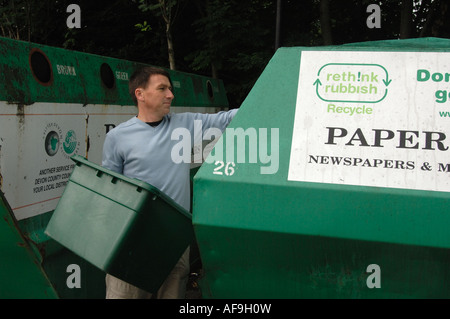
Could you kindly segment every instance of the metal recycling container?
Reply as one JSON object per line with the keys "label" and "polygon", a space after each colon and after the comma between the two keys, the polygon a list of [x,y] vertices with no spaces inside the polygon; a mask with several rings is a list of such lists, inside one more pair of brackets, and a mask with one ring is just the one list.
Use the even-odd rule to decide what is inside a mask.
{"label": "metal recycling container", "polygon": [[192,242],[194,237],[191,219],[191,214],[178,205],[173,200],[153,186],[139,180],[128,178],[90,162],[78,154],[72,157],[76,164],[62,196],[46,229],[48,235],[67,248],[102,270],[123,280],[152,293],[157,291],[185,250]]}
{"label": "metal recycling container", "polygon": [[[0,37],[0,188],[4,195],[6,204],[11,207],[11,214],[17,221],[17,230],[32,242],[31,247],[35,250],[47,277],[56,291],[59,298],[67,299],[103,298],[105,294],[105,273],[44,234],[47,225],[67,184],[74,165],[70,157],[76,154],[89,158],[91,162],[100,164],[102,160],[102,145],[109,130],[136,115],[136,109],[128,90],[129,79],[136,68],[147,65],[142,63],[48,46],[36,43]],[[171,76],[175,98],[172,102],[171,111],[175,113],[190,112],[215,113],[229,108],[226,92],[222,80],[195,74],[167,69]],[[67,266],[73,264],[78,265],[82,271],[82,288],[72,289],[67,285]],[[11,273],[0,271],[0,285],[11,280]],[[12,247],[11,259],[15,258]],[[7,223],[1,218],[0,223]],[[20,266],[16,268],[20,274]]]}
{"label": "metal recycling container", "polygon": [[239,111],[194,178],[193,223],[204,268],[204,277],[201,284],[204,297],[213,298],[450,298],[450,79],[450,39],[425,38],[420,39],[380,41],[333,46],[279,48],[241,106]]}

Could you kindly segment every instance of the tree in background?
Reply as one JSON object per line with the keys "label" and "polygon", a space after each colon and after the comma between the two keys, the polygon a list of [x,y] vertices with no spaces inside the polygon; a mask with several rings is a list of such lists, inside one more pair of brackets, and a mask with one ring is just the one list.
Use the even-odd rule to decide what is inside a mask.
{"label": "tree in background", "polygon": [[[58,37],[56,33],[64,34],[65,19],[61,12],[65,12],[67,5],[64,6],[63,1],[44,1],[22,0],[0,0],[0,35],[18,40],[31,41],[45,43],[52,37]],[[59,46],[62,44],[58,42]]]}
{"label": "tree in background", "polygon": [[180,0],[158,0],[158,2],[153,4],[146,0],[139,0],[139,9],[143,12],[155,11],[156,15],[161,16],[164,22],[165,28],[165,32],[167,40],[168,58],[170,69],[175,70],[176,68],[173,36],[172,33],[172,27],[180,11],[180,7],[184,1]]}
{"label": "tree in background", "polygon": [[417,16],[421,18],[416,22],[420,24],[420,28],[417,29],[416,32],[421,37],[428,37],[426,36],[449,38],[450,36],[450,5],[448,1],[442,0],[427,0],[422,1],[422,6],[425,7],[423,10],[421,6],[417,11],[421,14]]}
{"label": "tree in background", "polygon": [[30,9],[30,1],[17,1],[12,0],[8,1],[1,1],[0,12],[0,29],[2,37],[7,37],[18,40],[22,40],[22,37],[28,35],[25,39],[29,41],[31,37]]}
{"label": "tree in background", "polygon": [[275,34],[275,2],[264,0],[241,1],[233,0],[194,0],[194,5],[191,9],[197,18],[190,22],[194,29],[189,39],[195,38],[195,45],[186,56],[186,60],[193,71],[197,73],[203,73],[210,76],[223,79],[225,83],[231,105],[237,107],[247,94],[273,54],[273,41]]}
{"label": "tree in background", "polygon": [[332,43],[331,18],[330,13],[329,0],[320,0],[320,18],[321,32],[323,39],[324,45],[331,45]]}

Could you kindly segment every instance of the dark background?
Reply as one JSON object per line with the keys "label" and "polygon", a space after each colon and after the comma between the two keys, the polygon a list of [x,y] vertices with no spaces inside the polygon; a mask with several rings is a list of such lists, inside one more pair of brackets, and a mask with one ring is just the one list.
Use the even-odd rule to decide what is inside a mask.
{"label": "dark background", "polygon": [[[220,78],[224,81],[231,107],[238,108],[279,46],[311,46],[334,45],[354,42],[425,37],[450,38],[450,0],[408,0],[404,1],[340,0],[189,0],[59,0],[0,0],[0,36],[90,53],[145,63]],[[81,10],[81,28],[68,28],[67,21],[72,12],[67,12],[68,4],[78,4]],[[367,21],[374,11],[366,12],[369,4],[378,4],[381,13],[380,28],[368,28]],[[172,65],[169,61],[168,35],[172,43]]]}

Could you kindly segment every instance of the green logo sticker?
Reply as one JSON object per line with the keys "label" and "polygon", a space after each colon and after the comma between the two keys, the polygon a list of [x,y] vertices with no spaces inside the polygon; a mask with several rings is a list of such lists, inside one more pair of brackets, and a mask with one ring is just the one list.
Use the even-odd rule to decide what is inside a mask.
{"label": "green logo sticker", "polygon": [[62,139],[62,132],[58,124],[56,123],[48,123],[45,127],[43,132],[44,148],[47,155],[51,157],[55,156],[59,150]]}
{"label": "green logo sticker", "polygon": [[52,131],[48,133],[45,139],[45,147],[46,153],[50,156],[54,156],[57,152],[58,151],[60,142],[59,143],[59,138],[58,134],[54,131]]}
{"label": "green logo sticker", "polygon": [[63,143],[63,147],[65,152],[69,155],[71,155],[76,149],[77,145],[77,141],[75,132],[72,130],[71,130],[67,132],[65,139]]}
{"label": "green logo sticker", "polygon": [[378,64],[350,63],[329,63],[320,68],[317,75],[317,79],[313,84],[316,88],[316,94],[322,100],[328,102],[367,103],[377,103],[382,101],[388,94],[388,87],[392,81],[389,77],[387,70],[382,66]]}

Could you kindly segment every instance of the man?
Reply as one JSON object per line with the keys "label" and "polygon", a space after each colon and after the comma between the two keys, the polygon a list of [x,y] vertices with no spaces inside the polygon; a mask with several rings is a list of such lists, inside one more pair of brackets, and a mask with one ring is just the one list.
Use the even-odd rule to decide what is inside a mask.
{"label": "man", "polygon": [[[187,129],[194,137],[194,121],[201,121],[203,131],[209,128],[217,128],[223,131],[233,118],[237,110],[212,114],[189,113],[171,114],[170,107],[174,96],[172,90],[171,80],[167,71],[152,67],[143,67],[135,72],[130,78],[129,87],[131,95],[138,109],[138,115],[125,122],[108,132],[104,144],[102,166],[126,176],[144,181],[154,186],[166,194],[182,207],[190,212],[190,163],[175,161],[171,158],[172,149],[180,141],[172,140],[172,133],[175,129],[182,128]],[[187,280],[189,273],[189,247],[156,294],[156,298],[184,298]],[[106,278],[106,298],[110,299],[121,298],[151,298],[152,294],[125,282],[108,274]]]}

